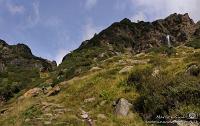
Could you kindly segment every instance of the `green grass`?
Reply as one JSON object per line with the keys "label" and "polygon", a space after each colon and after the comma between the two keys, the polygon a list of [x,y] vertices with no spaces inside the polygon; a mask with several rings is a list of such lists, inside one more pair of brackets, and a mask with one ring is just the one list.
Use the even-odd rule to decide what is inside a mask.
{"label": "green grass", "polygon": [[[90,116],[95,122],[96,126],[110,126],[108,125],[119,126],[123,125],[132,126],[145,126],[145,120],[148,119],[145,115],[149,115],[153,117],[158,114],[169,115],[184,115],[189,112],[199,112],[199,104],[200,99],[195,95],[199,95],[200,91],[199,82],[200,82],[199,75],[195,76],[184,74],[188,67],[195,63],[197,66],[200,62],[199,58],[200,50],[181,46],[173,49],[179,54],[168,55],[158,52],[153,52],[145,53],[136,57],[131,54],[124,54],[117,56],[94,61],[92,59],[94,58],[89,56],[92,51],[87,51],[83,54],[75,54],[72,57],[73,61],[65,61],[58,69],[58,71],[53,72],[46,80],[50,79],[62,89],[57,95],[49,97],[42,95],[38,97],[23,99],[25,100],[20,101],[20,105],[17,105],[15,97],[5,106],[9,108],[13,107],[13,109],[9,111],[7,115],[0,118],[0,123],[4,126],[13,125],[17,119],[19,125],[29,125],[24,122],[24,118],[31,118],[43,116],[45,111],[41,109],[41,102],[45,102],[63,105],[67,112],[58,116],[58,118],[52,121],[52,125],[58,122],[66,122],[74,126],[78,125],[82,126],[86,125],[80,117],[80,108],[88,112]],[[126,117],[115,117],[114,112],[113,101],[116,101],[120,98],[125,98],[135,106],[130,112],[130,115]],[[119,71],[127,66],[133,66],[132,72],[125,74],[119,74]],[[131,64],[128,60],[148,60],[147,64]],[[82,55],[84,56],[82,58],[88,57],[91,64],[87,66],[85,60],[79,60],[84,62],[82,63],[74,63],[80,59]],[[70,72],[70,67],[79,69],[80,68],[85,70],[77,74],[72,71]],[[103,69],[97,71],[89,71],[88,69],[94,66],[97,66]],[[40,85],[48,85],[45,80],[37,80],[38,86],[43,87]],[[151,76],[155,69],[160,70],[157,76]],[[95,97],[94,101],[87,103],[83,100]],[[104,114],[107,119],[102,119],[97,117],[98,114]],[[44,119],[40,122],[34,122],[35,125],[43,124]],[[119,60],[127,62],[125,64],[119,64]],[[66,75],[73,75],[68,79]],[[24,92],[20,92],[22,96]],[[61,76],[61,79],[56,77]],[[80,58],[76,58],[77,55]]]}
{"label": "green grass", "polygon": [[36,105],[34,105],[28,108],[28,109],[23,112],[24,119],[29,118],[30,119],[40,115],[42,115],[42,111],[39,109],[38,109]]}
{"label": "green grass", "polygon": [[187,43],[186,46],[192,47],[196,49],[199,49],[200,47],[200,38],[195,38],[197,39],[194,39]]}

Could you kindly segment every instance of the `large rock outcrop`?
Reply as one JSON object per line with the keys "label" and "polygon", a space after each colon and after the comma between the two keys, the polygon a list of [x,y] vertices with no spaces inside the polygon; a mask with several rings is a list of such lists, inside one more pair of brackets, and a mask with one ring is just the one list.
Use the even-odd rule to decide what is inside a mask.
{"label": "large rock outcrop", "polygon": [[80,47],[81,48],[89,47],[94,46],[109,46],[113,47],[109,49],[119,50],[118,51],[121,49],[124,50],[128,49],[134,52],[139,52],[139,51],[148,49],[152,47],[158,47],[164,44],[167,44],[166,37],[166,35],[170,35],[171,40],[173,45],[184,43],[189,40],[191,39],[191,38],[194,34],[197,28],[197,26],[187,13],[183,15],[181,14],[176,14],[176,13],[171,15],[164,19],[157,20],[153,22],[146,22],[142,21],[135,23],[126,18],[119,22],[113,24],[109,27],[93,37],[92,39],[84,42]]}
{"label": "large rock outcrop", "polygon": [[9,45],[4,41],[2,40],[0,40],[0,62],[1,60],[0,67],[2,71],[3,67],[10,66],[19,66],[25,68],[35,68],[40,69],[44,68],[50,71],[54,69],[56,65],[55,61],[53,62],[49,61],[45,59],[40,58],[33,55],[30,48],[26,45],[25,44]]}
{"label": "large rock outcrop", "polygon": [[0,39],[0,97],[4,97],[6,100],[13,96],[13,94],[17,93],[18,92],[22,89],[26,88],[26,86],[30,85],[40,78],[40,73],[43,72],[49,72],[53,70],[57,66],[55,62],[52,62],[33,55],[30,48],[26,45],[25,44],[9,45],[4,41]]}

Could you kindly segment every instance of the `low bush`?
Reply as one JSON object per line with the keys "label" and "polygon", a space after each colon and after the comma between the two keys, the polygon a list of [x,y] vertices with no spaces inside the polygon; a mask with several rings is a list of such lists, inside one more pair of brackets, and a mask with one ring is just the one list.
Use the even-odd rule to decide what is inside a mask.
{"label": "low bush", "polygon": [[192,47],[196,49],[199,49],[200,47],[200,38],[197,38],[187,43],[186,46]]}
{"label": "low bush", "polygon": [[42,114],[42,111],[38,108],[37,107],[35,104],[34,106],[32,106],[25,111],[23,112],[23,116],[26,118],[30,118],[31,119],[36,117]]}
{"label": "low bush", "polygon": [[176,53],[176,50],[172,47],[163,46],[161,47],[157,47],[151,48],[146,52],[152,52],[157,53],[168,54],[166,55],[170,56]]}
{"label": "low bush", "polygon": [[[146,70],[140,70],[136,71],[130,75],[130,76],[127,83],[131,86],[135,86],[137,90],[140,94],[140,96],[135,102],[135,109],[146,119],[154,119],[158,115],[169,116],[171,111],[172,111],[179,108],[183,104],[198,106],[200,105],[200,83],[199,85],[200,79],[197,77],[191,76],[184,73],[181,73],[174,76],[174,75],[168,73],[162,72],[157,76],[155,76],[155,77],[150,74],[148,69],[144,69]],[[181,115],[184,116],[186,115]]]}

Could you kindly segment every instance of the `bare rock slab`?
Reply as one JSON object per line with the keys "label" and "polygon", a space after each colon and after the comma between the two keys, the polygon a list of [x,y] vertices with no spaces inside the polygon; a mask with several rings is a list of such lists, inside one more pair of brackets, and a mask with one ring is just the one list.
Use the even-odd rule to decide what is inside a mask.
{"label": "bare rock slab", "polygon": [[131,107],[132,107],[132,104],[128,102],[129,101],[123,98],[121,98],[116,105],[115,110],[115,114],[118,116],[127,116],[129,112]]}

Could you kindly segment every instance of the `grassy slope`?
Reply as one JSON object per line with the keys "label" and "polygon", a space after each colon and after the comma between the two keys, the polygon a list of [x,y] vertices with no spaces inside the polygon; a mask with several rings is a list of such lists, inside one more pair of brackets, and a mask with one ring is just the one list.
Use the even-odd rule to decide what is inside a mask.
{"label": "grassy slope", "polygon": [[[83,74],[68,81],[63,82],[59,84],[62,88],[61,92],[55,96],[47,97],[43,95],[33,98],[26,99],[18,101],[14,99],[11,99],[10,103],[4,106],[4,108],[9,108],[8,112],[0,117],[0,124],[4,126],[15,125],[43,125],[44,122],[48,120],[44,115],[47,113],[53,113],[54,108],[52,108],[46,112],[42,109],[42,102],[54,103],[62,106],[68,111],[63,114],[58,114],[57,113],[58,117],[52,120],[52,125],[56,125],[59,121],[64,123],[59,125],[65,125],[70,124],[75,126],[78,125],[87,125],[79,118],[80,112],[80,108],[88,112],[92,119],[95,120],[96,125],[103,126],[103,125],[108,126],[119,126],[124,125],[137,126],[141,126],[145,125],[141,118],[135,110],[128,117],[118,118],[113,114],[114,107],[112,107],[113,101],[118,99],[122,97],[126,98],[134,104],[136,100],[140,95],[139,92],[137,92],[135,87],[127,85],[127,79],[130,74],[119,74],[119,69],[120,70],[126,66],[133,65],[134,67],[132,71],[134,72],[138,69],[144,69],[147,67],[155,67],[160,66],[161,70],[173,74],[170,72],[177,73],[181,71],[185,71],[187,65],[195,61],[199,64],[199,59],[196,59],[194,55],[200,55],[200,50],[181,46],[176,48],[176,52],[179,52],[175,55],[168,56],[161,54],[153,53],[143,54],[132,56],[128,54],[110,58],[96,65],[104,69],[95,72],[89,71]],[[137,60],[141,60],[150,59],[150,62],[148,64],[138,65],[132,64],[129,59]],[[90,98],[95,97],[95,101],[89,103],[85,103],[84,99]],[[101,119],[97,118],[97,114],[105,114],[106,119]],[[192,109],[187,106],[183,106],[179,111],[184,111],[187,109]],[[100,105],[102,101],[106,101],[106,104]],[[32,120],[28,122],[24,122],[28,118]],[[125,61],[127,63],[120,63],[119,60]],[[42,117],[41,121],[34,118],[36,118]],[[197,111],[199,111],[199,107],[195,107]]]}

